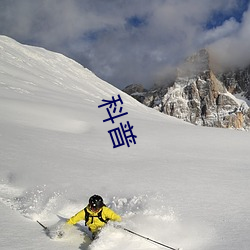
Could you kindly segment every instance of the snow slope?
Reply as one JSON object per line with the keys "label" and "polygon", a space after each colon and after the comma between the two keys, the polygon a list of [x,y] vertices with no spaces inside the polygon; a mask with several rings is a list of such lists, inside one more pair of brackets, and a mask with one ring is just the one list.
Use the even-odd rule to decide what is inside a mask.
{"label": "snow slope", "polygon": [[[250,136],[249,132],[199,127],[188,124],[143,106],[124,93],[98,78],[91,72],[75,62],[61,55],[39,48],[22,45],[7,37],[0,36],[0,210],[2,215],[1,222],[0,249],[79,249],[102,250],[106,249],[137,250],[163,249],[157,245],[109,225],[102,232],[99,239],[91,244],[84,234],[85,229],[83,223],[68,230],[63,239],[49,239],[35,220],[39,220],[52,229],[59,220],[58,215],[67,218],[79,211],[87,204],[89,196],[96,193],[102,195],[107,205],[113,209],[123,217],[122,225],[131,230],[172,247],[180,247],[186,250],[209,250],[216,249],[225,250],[250,250],[250,200],[250,183],[249,148]],[[137,136],[136,143],[115,148],[107,131],[128,120],[133,127],[133,133]],[[124,103],[123,110],[129,114],[116,119],[114,124],[102,121],[108,117],[105,108],[98,108],[103,99],[117,98],[119,93]]]}

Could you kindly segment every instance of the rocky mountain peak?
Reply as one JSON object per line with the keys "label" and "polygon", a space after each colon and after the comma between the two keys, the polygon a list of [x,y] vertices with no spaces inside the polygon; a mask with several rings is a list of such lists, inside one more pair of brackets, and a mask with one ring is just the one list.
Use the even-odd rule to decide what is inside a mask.
{"label": "rocky mountain peak", "polygon": [[154,108],[168,115],[174,116],[197,125],[216,127],[244,129],[250,128],[250,111],[249,107],[245,101],[237,98],[233,94],[237,92],[245,93],[245,97],[250,83],[249,71],[243,70],[237,73],[231,72],[215,74],[212,68],[210,57],[208,50],[203,49],[189,57],[178,67],[176,79],[171,86],[167,86],[155,87],[147,91],[141,87],[139,92],[137,87],[137,91],[128,93],[139,101],[150,107]]}
{"label": "rocky mountain peak", "polygon": [[209,54],[207,50],[206,49],[202,49],[193,55],[189,57],[178,67],[177,72],[177,77],[193,77],[197,75],[207,74],[205,73],[210,70],[210,65]]}

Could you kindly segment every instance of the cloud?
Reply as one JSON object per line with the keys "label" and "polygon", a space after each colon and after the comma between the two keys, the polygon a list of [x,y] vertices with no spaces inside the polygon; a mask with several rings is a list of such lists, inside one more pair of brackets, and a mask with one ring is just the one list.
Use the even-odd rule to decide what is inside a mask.
{"label": "cloud", "polygon": [[[250,39],[250,9],[243,14],[242,22],[237,24],[239,26],[235,29],[232,29],[232,31],[220,39],[215,40],[214,42],[210,44],[210,50],[213,54],[215,58],[218,63],[223,65],[226,67],[242,67],[246,66],[250,64],[250,55],[249,57],[250,45],[249,41]],[[219,28],[221,29],[227,29],[226,24]]]}
{"label": "cloud", "polygon": [[212,29],[204,31],[204,34],[201,36],[200,41],[201,44],[210,44],[214,42],[218,41],[233,34],[237,33],[240,27],[240,25],[233,17],[228,20],[225,21],[222,25]]}
{"label": "cloud", "polygon": [[[182,0],[178,1],[172,0],[127,0],[104,0],[51,0],[37,1],[29,0],[15,1],[1,0],[0,5],[0,33],[14,38],[21,42],[41,46],[51,50],[60,52],[76,60],[105,80],[121,88],[131,83],[142,83],[147,87],[155,82],[164,80],[169,71],[184,58],[201,48],[211,45],[216,53],[220,52],[224,46],[229,48],[234,47],[238,44],[242,44],[242,48],[248,48],[243,39],[249,39],[249,15],[247,11],[241,22],[233,16],[234,12],[242,7],[237,0],[199,0]],[[221,24],[214,18],[220,15],[225,19]],[[213,23],[213,29],[208,29],[208,24]]]}

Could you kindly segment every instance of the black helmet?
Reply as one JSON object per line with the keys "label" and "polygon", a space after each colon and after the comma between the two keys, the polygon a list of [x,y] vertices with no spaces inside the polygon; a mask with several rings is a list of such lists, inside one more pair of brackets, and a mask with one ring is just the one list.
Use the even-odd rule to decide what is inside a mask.
{"label": "black helmet", "polygon": [[98,210],[104,206],[103,200],[101,196],[97,195],[92,195],[94,196],[91,196],[89,200],[89,204],[90,208],[94,210]]}

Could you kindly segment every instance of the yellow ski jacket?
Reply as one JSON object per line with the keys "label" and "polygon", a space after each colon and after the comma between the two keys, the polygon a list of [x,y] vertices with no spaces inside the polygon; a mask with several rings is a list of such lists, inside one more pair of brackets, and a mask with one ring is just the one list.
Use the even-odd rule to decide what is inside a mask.
{"label": "yellow ski jacket", "polygon": [[[95,212],[91,211],[88,207],[85,208],[89,214],[89,216],[88,221],[85,221],[86,224],[92,233],[95,233],[107,223],[103,222],[109,220],[121,222],[121,217],[112,210],[109,208],[105,206],[103,206],[99,211]],[[67,224],[69,224],[73,225],[80,221],[81,220],[85,220],[85,210],[83,209],[73,216],[67,221]],[[98,217],[98,213],[99,215],[101,210],[101,218],[104,220],[104,221],[100,220]]]}

